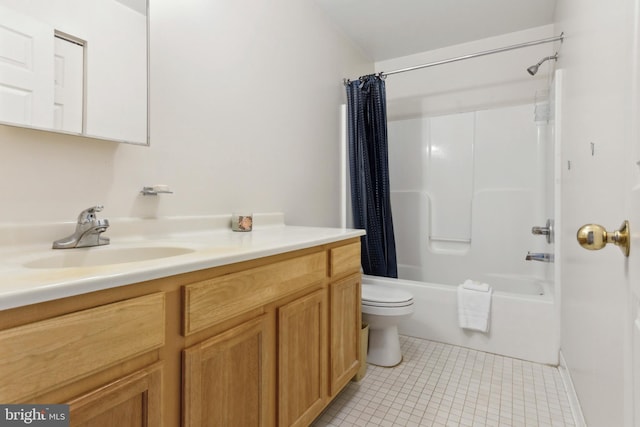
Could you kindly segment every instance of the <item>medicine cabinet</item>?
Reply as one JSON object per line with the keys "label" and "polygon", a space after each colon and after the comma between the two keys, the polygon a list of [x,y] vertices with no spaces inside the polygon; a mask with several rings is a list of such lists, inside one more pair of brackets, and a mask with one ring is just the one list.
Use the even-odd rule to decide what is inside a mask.
{"label": "medicine cabinet", "polygon": [[84,1],[64,0],[0,0],[0,124],[24,127],[144,145],[148,143],[148,0],[88,0]]}

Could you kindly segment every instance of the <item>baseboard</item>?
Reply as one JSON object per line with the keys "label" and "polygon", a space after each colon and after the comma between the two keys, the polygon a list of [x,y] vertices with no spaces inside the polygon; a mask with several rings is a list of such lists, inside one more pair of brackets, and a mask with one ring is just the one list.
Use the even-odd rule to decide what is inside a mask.
{"label": "baseboard", "polygon": [[576,427],[586,427],[586,423],[583,415],[579,401],[565,360],[561,350],[559,356],[560,362],[558,369],[568,396],[570,406]]}

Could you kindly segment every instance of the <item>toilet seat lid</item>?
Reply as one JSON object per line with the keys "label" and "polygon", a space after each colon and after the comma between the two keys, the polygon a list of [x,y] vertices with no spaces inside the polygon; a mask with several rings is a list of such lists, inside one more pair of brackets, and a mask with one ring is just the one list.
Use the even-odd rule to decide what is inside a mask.
{"label": "toilet seat lid", "polygon": [[366,305],[381,306],[405,306],[413,303],[413,295],[406,291],[390,287],[370,284],[362,284],[362,303]]}
{"label": "toilet seat lid", "polygon": [[362,307],[372,307],[385,308],[404,307],[408,307],[413,305],[413,300],[402,302],[395,303],[383,302],[372,302],[364,300],[362,302]]}

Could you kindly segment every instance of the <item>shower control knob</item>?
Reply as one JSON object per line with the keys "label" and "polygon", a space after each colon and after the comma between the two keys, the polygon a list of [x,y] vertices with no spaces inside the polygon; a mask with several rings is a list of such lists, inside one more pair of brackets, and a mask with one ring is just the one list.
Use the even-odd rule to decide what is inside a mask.
{"label": "shower control knob", "polygon": [[542,235],[546,236],[547,243],[554,243],[554,222],[552,219],[548,219],[545,227],[535,226],[531,229],[532,234],[537,235]]}
{"label": "shower control knob", "polygon": [[577,239],[579,244],[584,248],[590,250],[597,250],[601,249],[611,242],[620,248],[625,256],[628,257],[630,252],[630,239],[629,222],[625,220],[619,230],[611,232],[606,231],[606,229],[600,225],[594,224],[588,224],[581,227],[577,233]]}

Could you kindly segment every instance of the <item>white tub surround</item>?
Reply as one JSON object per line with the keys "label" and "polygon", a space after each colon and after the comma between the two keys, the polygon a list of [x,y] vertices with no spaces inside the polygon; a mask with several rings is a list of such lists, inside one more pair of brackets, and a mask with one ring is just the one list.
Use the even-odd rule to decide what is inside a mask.
{"label": "white tub surround", "polygon": [[553,290],[547,282],[531,280],[528,286],[518,286],[515,276],[513,289],[519,293],[505,291],[507,287],[496,279],[491,304],[490,329],[488,333],[467,330],[459,327],[457,313],[457,288],[453,286],[399,279],[391,279],[365,276],[364,280],[383,286],[388,286],[408,291],[413,295],[415,310],[411,317],[400,322],[398,330],[400,334],[461,346],[478,350],[545,364],[558,365],[559,341],[557,325],[555,315],[556,309]]}
{"label": "white tub surround", "polygon": [[550,217],[545,200],[546,154],[551,148],[545,138],[547,125],[535,122],[535,104],[525,104],[456,114],[391,121],[389,125],[389,159],[392,207],[394,216],[399,277],[410,280],[457,285],[468,279],[490,281],[481,277],[488,273],[545,277],[550,264],[524,260],[528,252],[553,253],[553,248],[544,238],[531,233],[532,226],[542,226]]}
{"label": "white tub surround", "polygon": [[[495,105],[491,102],[470,110],[398,118],[389,122],[389,161],[399,277],[410,281],[396,283],[415,295],[415,315],[400,324],[400,333],[532,361],[558,365],[559,318],[554,285],[555,263],[527,260],[527,253],[556,254],[555,244],[532,232],[533,226],[542,226],[550,219],[558,219],[553,198],[556,178],[551,171],[554,164],[555,145],[550,118],[542,114],[549,109],[547,93],[531,91],[529,101]],[[456,286],[469,279],[489,284],[493,290],[488,334],[458,327]]]}
{"label": "white tub surround", "polygon": [[[230,223],[231,215],[151,219],[109,218],[110,228],[103,234],[111,238],[111,243],[105,246],[73,249],[51,249],[52,241],[73,232],[75,222],[48,224],[0,224],[0,309],[7,309],[86,293],[223,265],[235,263],[334,242],[363,235],[365,231],[340,228],[286,226],[282,214],[255,214],[253,231],[246,233],[236,233],[231,230]],[[179,255],[132,262],[121,262],[112,264],[57,268],[29,268],[24,265],[52,257],[78,252],[96,257],[101,250],[107,257],[118,251],[134,253],[148,249],[161,251],[176,248]]]}

